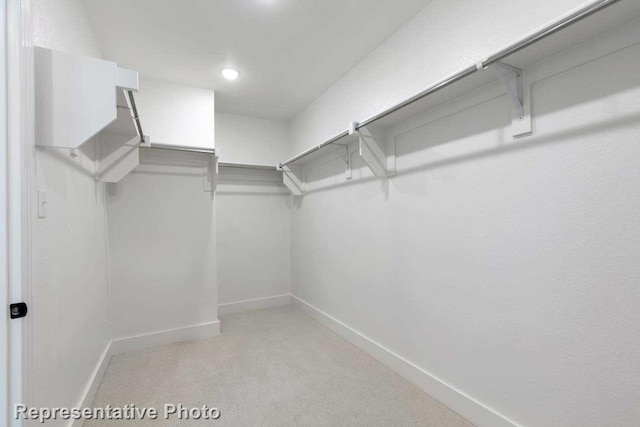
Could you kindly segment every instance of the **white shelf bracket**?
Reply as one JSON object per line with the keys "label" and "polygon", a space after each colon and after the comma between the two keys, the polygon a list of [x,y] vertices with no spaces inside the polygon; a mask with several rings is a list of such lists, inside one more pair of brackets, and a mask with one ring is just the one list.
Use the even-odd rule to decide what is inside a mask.
{"label": "white shelf bracket", "polygon": [[96,176],[96,181],[114,183],[120,182],[123,178],[137,167],[140,163],[139,156],[140,138],[136,136],[127,142],[123,143],[120,135],[109,133],[99,136],[99,144],[97,145],[98,159],[97,165],[99,170]]}
{"label": "white shelf bracket", "polygon": [[517,117],[520,121],[524,119],[523,91],[522,76],[522,70],[504,63],[496,62],[492,67],[492,69],[499,78],[505,87],[515,107]]}
{"label": "white shelf bracket", "polygon": [[515,137],[526,135],[532,132],[530,108],[530,98],[529,85],[524,86],[523,79],[523,70],[501,62],[497,62],[489,66],[504,85],[511,100],[514,106],[512,113],[512,135]]}
{"label": "white shelf bracket", "polygon": [[384,142],[379,138],[375,137],[371,130],[366,127],[358,127],[357,123],[354,122],[350,124],[349,131],[349,135],[357,134],[359,137],[359,153],[367,165],[376,176],[381,177],[385,177],[389,176],[389,172],[387,168],[387,157],[384,148]]}
{"label": "white shelf bracket", "polygon": [[341,159],[345,162],[346,166],[345,176],[347,180],[352,180],[352,163],[351,156],[349,148],[349,145],[345,144],[333,144],[342,148],[335,147],[335,149]]}
{"label": "white shelf bracket", "polygon": [[296,174],[287,166],[283,166],[279,169],[281,169],[283,173],[283,182],[286,187],[291,191],[291,193],[297,196],[301,196],[306,194],[304,182],[298,178]]}
{"label": "white shelf bracket", "polygon": [[218,167],[218,158],[217,154],[211,154],[210,158],[206,167],[204,167],[204,171],[203,175],[204,179],[203,184],[203,191],[208,192],[215,193],[217,188],[218,176],[219,172]]}

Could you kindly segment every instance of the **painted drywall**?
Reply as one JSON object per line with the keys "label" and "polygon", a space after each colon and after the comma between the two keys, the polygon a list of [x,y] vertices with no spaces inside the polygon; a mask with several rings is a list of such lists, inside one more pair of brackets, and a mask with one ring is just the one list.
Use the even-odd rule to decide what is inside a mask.
{"label": "painted drywall", "polygon": [[586,0],[433,0],[419,14],[327,90],[314,102],[297,115],[291,124],[291,156],[320,143],[346,130],[350,122],[360,122],[418,93],[444,77],[476,63],[492,53],[577,7],[584,4]]}
{"label": "painted drywall", "polygon": [[[591,42],[528,71],[537,76],[532,87],[534,136],[513,142],[510,133],[510,103],[500,86],[491,86],[401,124],[390,134],[396,145],[398,175],[387,180],[373,178],[354,152],[355,181],[344,185],[344,164],[330,156],[306,165],[304,173],[311,192],[297,202],[292,214],[293,294],[517,424],[535,426],[568,426],[635,425],[640,415],[640,345],[636,338],[640,323],[638,300],[640,235],[636,226],[639,209],[640,173],[636,163],[640,156],[640,23],[625,26],[626,36],[605,38],[603,43]],[[615,40],[629,39],[626,48],[605,55],[595,51],[604,44],[610,52],[622,48]],[[470,401],[460,394],[459,410]],[[565,65],[582,55],[583,63]]]}
{"label": "painted drywall", "polygon": [[[47,218],[34,218],[32,224],[33,285],[30,304],[32,371],[31,394],[35,405],[78,405],[91,378],[93,371],[110,339],[108,316],[108,277],[106,251],[106,222],[104,204],[104,186],[93,181],[92,143],[82,148],[84,154],[76,159],[71,158],[66,152],[57,150],[39,151],[37,157],[37,189],[46,192]],[[37,200],[34,194],[34,207]]]}
{"label": "painted drywall", "polygon": [[187,86],[163,81],[141,78],[139,91],[136,95],[136,101],[145,135],[150,136],[152,142],[175,145],[213,148],[215,144],[215,99],[214,92],[210,90]]}
{"label": "painted drywall", "polygon": [[288,122],[256,118],[240,115],[216,112],[216,146],[221,162],[230,162],[274,165],[284,160],[288,152]]}
{"label": "painted drywall", "polygon": [[257,171],[242,169],[220,168],[220,179],[216,196],[218,283],[218,292],[219,304],[224,305],[252,300],[266,299],[291,293],[290,223],[290,198],[288,190],[283,187],[281,172]]}
{"label": "painted drywall", "polygon": [[203,168],[207,167],[208,155],[143,149],[141,153],[141,166],[118,183],[108,186],[108,219],[110,242],[111,284],[110,307],[113,339],[118,339],[217,322],[216,255],[215,207],[213,193],[203,191]]}
{"label": "painted drywall", "polygon": [[[35,150],[36,177],[33,190],[33,207],[37,206],[36,190],[45,190],[47,199],[47,218],[36,218],[35,207],[32,222],[32,254],[33,264],[30,308],[31,336],[31,405],[41,407],[73,407],[81,403],[94,370],[110,340],[108,317],[108,276],[104,185],[95,182],[95,143],[91,141],[84,144],[77,157],[71,157],[69,151],[61,149]],[[32,0],[32,7],[34,28],[33,41],[36,45],[80,55],[100,56],[100,51],[80,1],[58,1]],[[52,421],[50,425],[64,425],[63,420]]]}
{"label": "painted drywall", "polygon": [[34,45],[75,54],[98,58],[102,57],[101,49],[90,23],[81,0],[30,0],[33,26]]}
{"label": "painted drywall", "polygon": [[[160,334],[116,342],[117,351],[215,333],[219,330],[217,322],[215,278],[215,230],[213,226],[213,203],[210,193],[203,193],[202,168],[183,174],[183,169],[171,176],[172,170],[130,178],[134,185],[131,189],[125,185],[110,199],[115,206],[111,213],[114,231],[108,237],[105,185],[94,181],[96,141],[89,141],[73,158],[68,150],[36,150],[37,179],[35,183],[33,206],[37,206],[36,189],[47,192],[47,219],[34,219],[33,228],[34,287],[31,306],[33,363],[32,372],[32,405],[44,407],[70,407],[90,403],[91,395],[87,394],[97,368],[104,367],[102,359],[112,340],[156,332]],[[140,265],[135,263],[130,266],[120,257],[121,251],[114,252],[115,265],[109,270],[109,237],[113,240],[110,248],[130,245],[127,227],[119,223],[118,195],[136,194],[137,177],[152,201],[146,206],[130,202],[131,210],[146,208],[160,202],[154,189],[163,188],[174,209],[200,202],[196,210],[204,215],[190,224],[199,227],[197,237],[188,234],[161,241],[150,257],[162,252],[160,265],[172,270],[163,276],[164,282],[134,281],[147,270],[136,270]],[[137,99],[145,134],[154,136],[151,141],[180,145],[214,147],[214,92],[168,83],[142,80]],[[34,0],[34,44],[75,54],[100,57],[100,50],[80,2]],[[169,193],[180,185],[195,186],[196,190],[175,195]],[[185,257],[184,247],[203,250]],[[108,285],[111,271],[116,285],[112,288]],[[166,216],[149,215],[161,222]],[[188,199],[195,193],[201,196],[199,200]],[[173,250],[181,252],[164,259]],[[210,226],[210,235],[201,233]],[[136,254],[131,260],[140,260],[140,254]],[[174,212],[178,220],[181,212]],[[150,272],[146,278],[155,278]]]}
{"label": "painted drywall", "polygon": [[[288,304],[291,290],[290,227],[290,199],[288,190],[282,185],[282,173],[275,171],[262,171],[221,167],[216,195],[216,208],[219,310],[221,315],[269,306]],[[221,162],[244,163],[274,165],[286,157],[288,125],[284,122],[216,112],[216,148]]]}

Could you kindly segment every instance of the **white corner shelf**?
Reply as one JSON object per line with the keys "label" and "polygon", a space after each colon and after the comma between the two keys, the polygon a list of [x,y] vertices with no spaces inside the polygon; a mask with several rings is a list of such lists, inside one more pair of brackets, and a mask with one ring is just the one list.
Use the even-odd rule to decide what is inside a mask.
{"label": "white corner shelf", "polygon": [[34,52],[35,100],[35,144],[39,147],[76,149],[94,137],[98,140],[96,180],[107,182],[117,182],[139,165],[139,146],[148,144],[148,138],[143,135],[137,113],[133,94],[139,89],[137,72],[119,67],[113,62],[35,47]]}
{"label": "white corner shelf", "polygon": [[138,121],[133,95],[133,91],[118,89],[117,94],[117,118],[99,132],[97,150],[97,172],[96,177],[98,181],[114,183],[118,182],[137,167],[140,163],[139,147],[149,147],[151,139],[147,136],[140,138],[142,130]]}
{"label": "white corner shelf", "polygon": [[177,145],[158,143],[153,143],[146,146],[142,146],[140,150],[139,159],[140,166],[155,172],[168,172],[167,167],[199,169],[203,180],[203,191],[209,193],[215,193],[217,187],[218,177],[218,157],[214,148]]}

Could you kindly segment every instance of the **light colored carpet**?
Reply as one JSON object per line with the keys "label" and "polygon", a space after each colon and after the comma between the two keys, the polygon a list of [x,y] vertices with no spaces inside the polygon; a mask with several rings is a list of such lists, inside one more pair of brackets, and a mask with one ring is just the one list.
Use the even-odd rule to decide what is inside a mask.
{"label": "light colored carpet", "polygon": [[157,407],[161,412],[165,403],[181,403],[187,407],[207,405],[219,408],[222,416],[217,421],[151,421],[86,421],[85,427],[105,426],[189,425],[250,426],[438,426],[472,426],[469,422],[361,351],[291,306],[231,315],[221,318],[222,334],[214,338],[175,344],[117,356],[112,359],[94,401],[94,407],[117,406],[134,403],[139,407]]}

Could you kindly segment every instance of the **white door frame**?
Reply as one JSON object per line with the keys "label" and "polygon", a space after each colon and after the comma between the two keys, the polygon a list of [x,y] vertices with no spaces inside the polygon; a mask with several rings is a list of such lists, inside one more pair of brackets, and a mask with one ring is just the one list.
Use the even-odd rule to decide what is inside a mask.
{"label": "white door frame", "polygon": [[2,276],[0,303],[4,304],[1,328],[3,341],[0,345],[2,364],[0,376],[4,380],[0,396],[0,424],[14,427],[22,426],[22,422],[13,418],[13,408],[16,403],[30,404],[29,386],[30,382],[30,317],[9,321],[8,304],[16,302],[30,303],[31,250],[30,245],[31,193],[34,147],[33,141],[34,127],[33,100],[33,55],[31,29],[30,0],[1,0],[4,42],[0,68],[4,76],[1,86],[5,89],[3,94],[2,120],[6,126],[2,136],[4,140],[0,163],[4,179],[0,179],[2,186],[0,190],[1,220],[0,233],[6,233],[1,251],[6,251],[1,268]]}
{"label": "white door frame", "polygon": [[[2,131],[0,145],[0,189],[0,240],[1,244],[0,249],[0,306],[7,307],[9,303],[9,265],[8,254],[9,250],[8,239],[8,207],[9,203],[8,164],[8,155],[7,108],[8,100],[6,90],[7,79],[6,54],[6,41],[7,37],[6,20],[7,13],[6,0],[0,0],[1,7],[0,12],[0,25],[3,36],[0,45],[0,98],[2,102],[0,106],[0,127]],[[9,378],[9,320],[6,312],[0,318],[0,361],[2,365],[0,371],[0,420],[8,420],[9,388],[8,384]]]}

